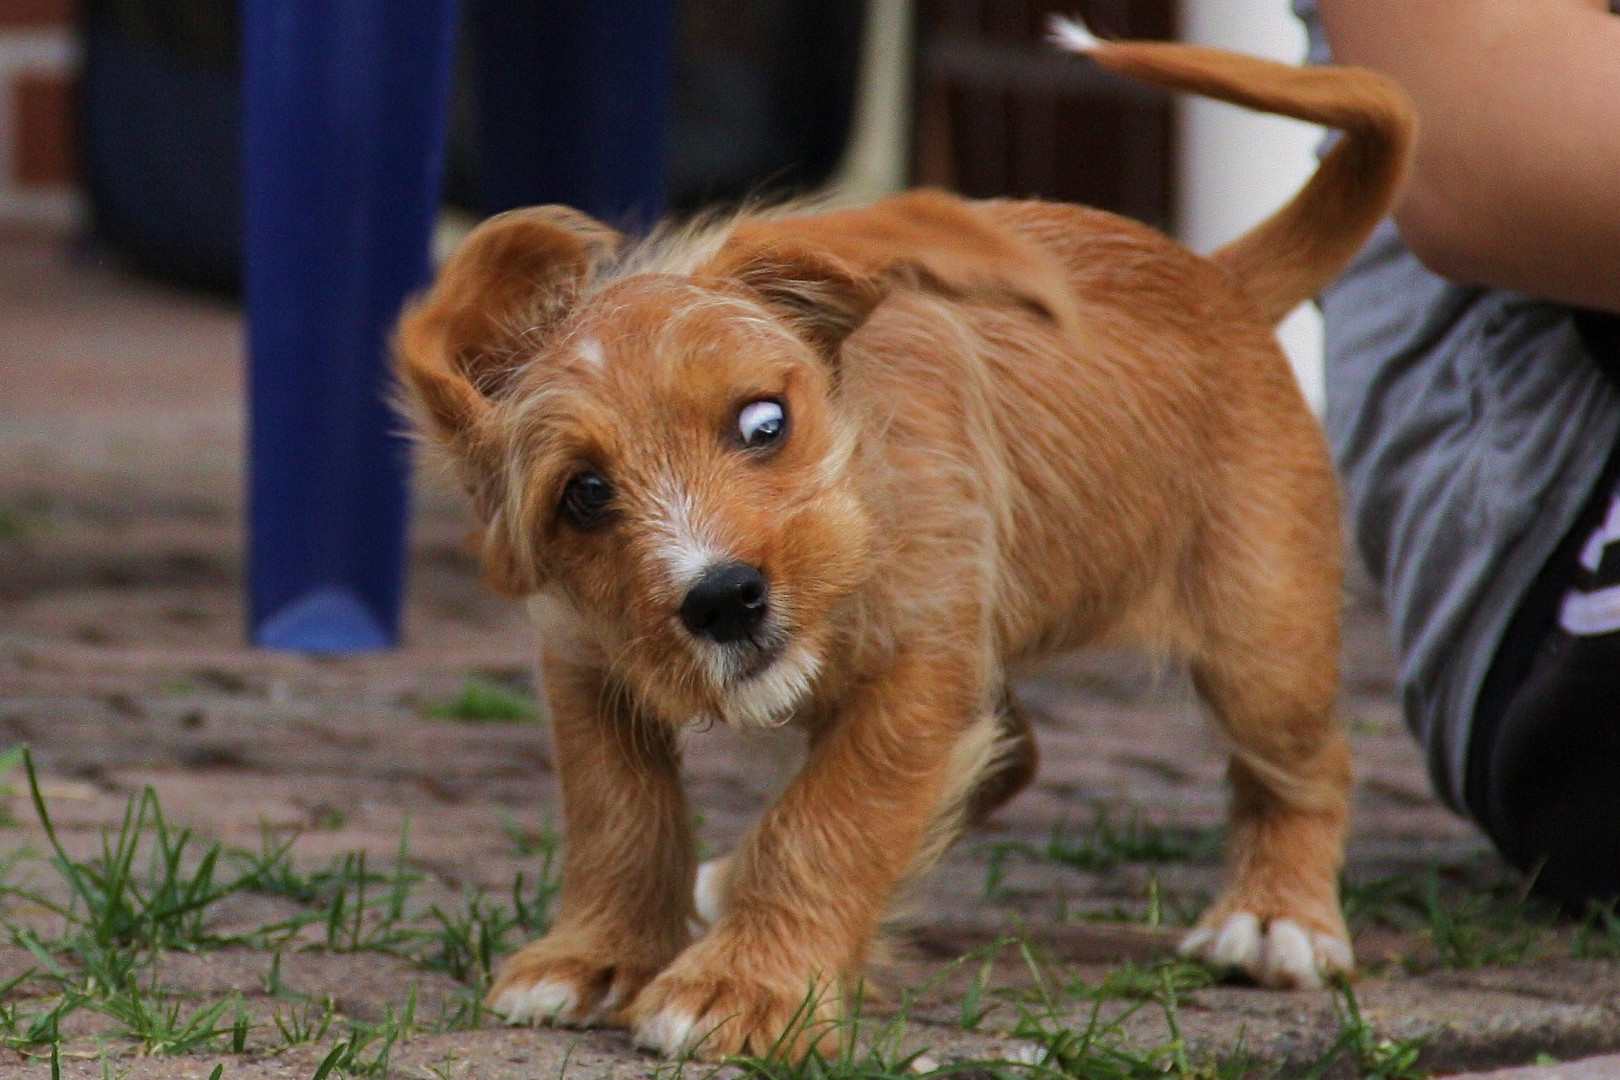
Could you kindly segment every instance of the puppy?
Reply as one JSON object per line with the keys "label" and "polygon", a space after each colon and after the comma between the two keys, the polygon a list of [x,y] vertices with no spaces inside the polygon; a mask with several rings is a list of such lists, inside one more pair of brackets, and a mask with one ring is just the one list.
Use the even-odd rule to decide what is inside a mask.
{"label": "puppy", "polygon": [[[1290,205],[1206,259],[1133,222],[1087,208],[914,192],[858,211],[779,210],[663,232],[635,245],[576,211],[548,206],[500,215],[472,234],[399,326],[400,370],[427,436],[449,453],[484,524],[482,558],[492,584],[528,601],[539,627],[566,825],[565,884],[554,928],[505,961],[489,1002],[514,1021],[630,1024],[643,1044],[671,1054],[802,1054],[859,972],[890,894],[940,849],[962,817],[986,814],[1033,775],[1033,744],[1005,695],[1008,663],[1089,644],[1139,644],[1180,655],[1231,746],[1230,883],[1184,942],[1184,952],[1275,987],[1311,986],[1353,965],[1337,895],[1351,776],[1347,745],[1332,715],[1337,679],[1340,532],[1334,478],[1321,436],[1272,333],[1275,322],[1332,278],[1390,206],[1404,171],[1413,127],[1404,97],[1378,75],[1342,68],[1301,70],[1185,44],[1099,43],[1067,23],[1060,41],[1125,75],[1339,128],[1346,134]],[[803,728],[809,761],[727,862],[706,868],[700,900],[690,814],[679,780],[679,730],[704,722]],[[711,925],[694,941],[699,903]]]}

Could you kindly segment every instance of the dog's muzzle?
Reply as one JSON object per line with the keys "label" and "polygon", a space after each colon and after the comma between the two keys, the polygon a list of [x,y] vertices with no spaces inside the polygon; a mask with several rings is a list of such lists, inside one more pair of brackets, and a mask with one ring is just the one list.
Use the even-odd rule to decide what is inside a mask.
{"label": "dog's muzzle", "polygon": [[765,578],[757,568],[732,561],[710,569],[687,593],[679,610],[680,621],[694,637],[725,645],[754,640],[764,623],[769,609],[769,588]]}

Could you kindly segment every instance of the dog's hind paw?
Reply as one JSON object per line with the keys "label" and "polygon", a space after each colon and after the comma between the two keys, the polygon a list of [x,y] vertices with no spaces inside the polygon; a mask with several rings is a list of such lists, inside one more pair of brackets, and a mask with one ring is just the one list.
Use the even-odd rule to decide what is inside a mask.
{"label": "dog's hind paw", "polygon": [[1327,979],[1352,971],[1354,963],[1351,946],[1345,938],[1321,931],[1310,931],[1290,918],[1274,918],[1264,923],[1255,913],[1240,910],[1195,928],[1182,941],[1178,950],[1182,956],[1200,961],[1220,971],[1239,971],[1264,987],[1286,989],[1312,989],[1321,987]]}

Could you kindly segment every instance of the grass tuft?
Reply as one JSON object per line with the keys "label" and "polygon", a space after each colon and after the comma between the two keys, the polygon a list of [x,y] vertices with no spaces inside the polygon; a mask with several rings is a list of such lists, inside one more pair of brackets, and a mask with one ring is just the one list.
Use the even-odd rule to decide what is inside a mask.
{"label": "grass tuft", "polygon": [[1306,1080],[1318,1080],[1334,1071],[1346,1059],[1353,1064],[1355,1074],[1365,1080],[1424,1080],[1431,1072],[1419,1064],[1424,1038],[1396,1039],[1381,1037],[1364,1018],[1350,982],[1342,977],[1334,983],[1336,1007],[1339,1013],[1340,1034],[1333,1044],[1303,1075]]}
{"label": "grass tuft", "polygon": [[[1428,944],[1432,958],[1407,957],[1407,967],[1429,965],[1465,970],[1524,963],[1543,957],[1555,947],[1559,934],[1559,918],[1555,906],[1527,893],[1523,882],[1499,873],[1484,881],[1474,881],[1466,867],[1431,864],[1424,873],[1395,875],[1370,881],[1345,881],[1340,888],[1346,915],[1353,928],[1378,926],[1418,935]],[[1587,948],[1599,951],[1620,940],[1620,924],[1610,928],[1596,908],[1585,925],[1573,933],[1572,952]]]}
{"label": "grass tuft", "polygon": [[[1153,823],[1145,818],[1139,808],[1130,808],[1120,822],[1115,809],[1098,802],[1090,825],[1073,827],[1064,822],[1054,826],[1044,847],[1018,841],[1001,841],[988,846],[984,896],[995,899],[1004,897],[1009,861],[1015,857],[1031,862],[1062,865],[1088,872],[1107,872],[1125,865],[1144,865],[1154,869],[1170,864],[1217,861],[1224,843],[1224,828]],[[1166,914],[1156,875],[1151,875],[1149,885],[1150,920],[1156,925]],[[1171,915],[1190,922],[1190,912],[1180,910],[1184,906],[1171,899]],[[1131,920],[1131,914],[1121,911],[1109,917]]]}
{"label": "grass tuft", "polygon": [[1061,826],[1053,829],[1045,853],[1046,860],[1088,871],[1106,871],[1131,862],[1158,865],[1183,862],[1208,862],[1220,856],[1225,829],[1155,824],[1146,820],[1138,809],[1132,807],[1122,824],[1116,824],[1111,809],[1098,803],[1091,826],[1071,831]]}
{"label": "grass tuft", "polygon": [[1589,905],[1585,916],[1577,927],[1573,935],[1571,950],[1573,956],[1578,959],[1591,959],[1614,960],[1620,959],[1620,917],[1616,910],[1616,900],[1601,904],[1594,902]]}
{"label": "grass tuft", "polygon": [[0,502],[0,542],[20,542],[28,540],[47,527],[48,523],[49,502],[41,497],[34,496],[15,502]]}
{"label": "grass tuft", "polygon": [[18,795],[12,785],[11,776],[24,764],[25,748],[17,745],[0,753],[0,828],[14,828],[19,825],[10,801]]}
{"label": "grass tuft", "polygon": [[1161,999],[1169,992],[1177,995],[1206,988],[1216,984],[1215,976],[1207,966],[1191,961],[1174,958],[1164,958],[1140,965],[1128,960],[1111,970],[1097,984],[1071,983],[1066,987],[1072,995],[1100,1000],[1126,1000],[1149,1001]]}
{"label": "grass tuft", "polygon": [[459,695],[451,699],[426,705],[423,712],[431,718],[477,723],[499,723],[532,722],[541,719],[542,709],[532,696],[485,676],[473,674],[466,676]]}
{"label": "grass tuft", "polygon": [[[0,876],[1,932],[32,955],[35,966],[0,986],[0,1044],[29,1055],[58,1054],[64,1020],[83,1010],[112,1020],[112,1033],[150,1055],[208,1051],[244,1053],[255,1036],[255,1050],[338,1040],[323,1060],[328,1075],[384,1076],[395,1042],[414,1032],[476,1027],[486,1019],[481,1001],[494,959],[511,946],[516,933],[529,938],[545,931],[559,887],[556,834],[545,830],[539,874],[516,880],[509,906],[473,891],[462,904],[424,904],[412,898],[423,877],[408,864],[409,823],[390,867],[374,868],[364,852],[345,854],[323,869],[303,872],[290,859],[294,837],[279,837],[266,827],[257,852],[226,849],[169,822],[151,787],[130,798],[119,827],[103,829],[99,851],[84,860],[72,856],[62,842],[43,796],[32,758],[24,749],[19,755],[32,802],[47,839],[46,862],[65,888],[65,902],[12,882],[11,869],[22,853],[6,859]],[[399,957],[422,969],[447,972],[469,984],[466,993],[446,1000],[436,1021],[418,1020],[414,985],[404,1011],[371,1025],[341,1015],[332,999],[309,1000],[289,992],[281,981],[281,949],[292,944],[332,952],[375,952]],[[275,951],[263,991],[281,1003],[268,1023],[254,1026],[241,993],[201,1003],[163,983],[160,962],[168,951],[204,952],[230,946]],[[243,892],[282,897],[298,905],[297,914],[244,931],[225,933],[217,928],[220,903]],[[11,918],[11,901],[55,917],[51,934]]]}

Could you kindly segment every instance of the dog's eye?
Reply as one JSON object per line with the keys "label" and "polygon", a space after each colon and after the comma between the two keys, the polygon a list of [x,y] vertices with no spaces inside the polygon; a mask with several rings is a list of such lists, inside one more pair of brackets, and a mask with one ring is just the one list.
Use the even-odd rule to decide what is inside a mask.
{"label": "dog's eye", "polygon": [[786,429],[786,417],[783,405],[778,401],[767,399],[753,402],[743,407],[738,416],[738,433],[744,448],[760,448],[770,446],[782,438]]}
{"label": "dog's eye", "polygon": [[612,485],[599,474],[587,471],[576,474],[567,482],[562,496],[560,509],[563,517],[573,526],[582,530],[594,529],[605,523],[614,493]]}

